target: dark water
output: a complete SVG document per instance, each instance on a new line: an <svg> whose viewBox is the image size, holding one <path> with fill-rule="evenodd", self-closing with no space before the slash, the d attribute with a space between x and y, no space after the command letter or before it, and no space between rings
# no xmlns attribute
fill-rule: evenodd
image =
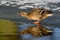
<svg viewBox="0 0 60 40"><path fill-rule="evenodd" d="M19 37L20 40L22 38L22 40L60 40L60 12L59 11L52 11L53 12L54 16L48 18L41 21L41 24L44 25L44 27L48 27L48 28L53 30L53 34L48 36L44 36L44 37L37 38L30 35L31 34L23 35ZM18 31L20 31L31 26L35 26L33 24L31 24L33 22L16 14L18 11L26 11L26 12L29 12L31 9L24 9L24 10L21 10L21 9L19 10L17 7L14 7L14 8L13 7L0 6L0 19L9 19L9 20L16 21L18 25L19 24L18 26ZM16 39L17 40L16 38L18 38L16 36L10 36L10 37L7 36L5 36L4 35L2 36L0 35L0 39L7 40L10 39L10 40ZM20 25L21 21L23 24ZM48 25L45 25L48 24ZM26 23L24 24L24 23ZM11 37L11 38L10 38Z"/></svg>

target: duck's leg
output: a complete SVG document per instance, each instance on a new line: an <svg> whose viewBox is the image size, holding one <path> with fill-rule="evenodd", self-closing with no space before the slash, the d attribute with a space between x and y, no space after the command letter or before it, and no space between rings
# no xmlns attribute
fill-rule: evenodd
<svg viewBox="0 0 60 40"><path fill-rule="evenodd" d="M39 29L40 27L40 23L38 19L37 21L32 23L36 24Z"/></svg>

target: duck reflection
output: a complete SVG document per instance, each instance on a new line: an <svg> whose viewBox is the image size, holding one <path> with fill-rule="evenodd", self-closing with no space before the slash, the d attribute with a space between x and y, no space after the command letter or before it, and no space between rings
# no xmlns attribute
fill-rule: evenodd
<svg viewBox="0 0 60 40"><path fill-rule="evenodd" d="M52 30L50 30L47 28L43 27L40 29L36 26L33 26L29 27L29 28L24 30L18 33L21 35L26 34L31 34L33 36L38 37L47 36L52 34Z"/></svg>

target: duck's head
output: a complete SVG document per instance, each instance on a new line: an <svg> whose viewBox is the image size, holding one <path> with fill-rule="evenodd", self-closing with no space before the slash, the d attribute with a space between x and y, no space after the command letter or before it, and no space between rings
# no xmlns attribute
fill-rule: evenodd
<svg viewBox="0 0 60 40"><path fill-rule="evenodd" d="M34 12L39 13L41 14L39 15L49 16L53 16L52 11L46 9L40 8L42 9L39 8L35 8L37 9L32 9L32 12L36 13Z"/></svg>
<svg viewBox="0 0 60 40"><path fill-rule="evenodd" d="M44 11L43 9L40 13L42 19L44 19L50 16L53 16L52 11L50 11L46 9Z"/></svg>

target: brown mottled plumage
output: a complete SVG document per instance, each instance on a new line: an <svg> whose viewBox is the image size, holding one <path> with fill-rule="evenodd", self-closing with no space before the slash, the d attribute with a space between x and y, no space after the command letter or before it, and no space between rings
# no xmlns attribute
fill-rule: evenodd
<svg viewBox="0 0 60 40"><path fill-rule="evenodd" d="M41 20L46 18L50 16L52 16L52 15L51 11L50 11L46 9L31 9L33 10L29 13L25 12L20 12L19 14L24 17L30 20Z"/></svg>
<svg viewBox="0 0 60 40"><path fill-rule="evenodd" d="M28 13L26 12L21 12L18 14L30 20L37 20L37 21L33 23L36 24L38 26L40 20L41 22L41 20L53 15L52 12L46 9L42 9L38 8L39 9L32 9L32 11Z"/></svg>

